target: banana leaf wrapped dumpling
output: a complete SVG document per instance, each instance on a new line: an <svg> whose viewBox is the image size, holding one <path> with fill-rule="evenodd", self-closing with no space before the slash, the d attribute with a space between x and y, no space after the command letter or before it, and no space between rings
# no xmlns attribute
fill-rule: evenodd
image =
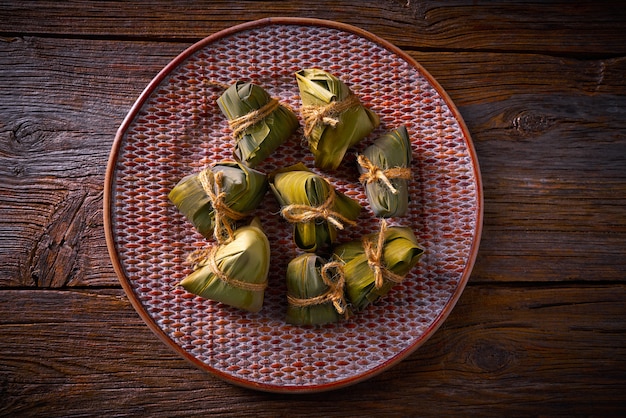
<svg viewBox="0 0 626 418"><path fill-rule="evenodd" d="M321 325L336 322L343 318L347 318L349 314L344 296L344 279L341 263L331 261L327 263L320 257L315 254L302 254L291 261L287 268L287 293L288 305L286 315L286 322L296 325Z"/></svg>
<svg viewBox="0 0 626 418"><path fill-rule="evenodd" d="M253 83L237 81L233 84L218 98L217 103L222 112L228 120L233 132L236 142L234 153L236 157L250 167L254 167L269 156L272 152L295 132L299 125L297 117L291 110L279 103L277 99L273 98L261 87Z"/></svg>
<svg viewBox="0 0 626 418"><path fill-rule="evenodd" d="M407 130L405 126L401 126L393 131L387 133L377 139L358 156L359 170L361 174L360 181L364 183L366 195L373 211L378 217L389 217L404 216L408 208L409 199L408 182L411 176L411 149Z"/></svg>
<svg viewBox="0 0 626 418"><path fill-rule="evenodd" d="M313 252L325 247L336 241L338 230L342 229L347 225L353 225L360 214L361 205L337 190L324 178L311 171L300 163L273 173L269 175L269 185L281 207L281 213L284 218L294 225L294 241L297 246L304 251Z"/></svg>
<svg viewBox="0 0 626 418"><path fill-rule="evenodd" d="M375 113L363 105L347 85L338 78L327 72L319 69L303 69L295 73L302 104L301 111L304 122L304 134L311 150L315 157L315 164L317 168L333 170L339 166L348 148L354 145L372 132L380 123L379 118Z"/></svg>
<svg viewBox="0 0 626 418"><path fill-rule="evenodd" d="M333 254L336 258L342 260L346 284L346 294L355 311L361 311L371 303L384 296L397 284L402 282L404 278L417 263L424 252L411 229L404 227L387 227L386 221L382 219L380 231L366 236L362 240L349 242L336 247Z"/></svg>
<svg viewBox="0 0 626 418"><path fill-rule="evenodd" d="M249 212L258 206L267 191L267 178L265 174L250 168L239 162L224 160L199 172L184 177L170 192L168 196L170 200L204 237L209 238L215 236L218 241L223 241L232 235L234 222L242 218Z"/></svg>
<svg viewBox="0 0 626 418"><path fill-rule="evenodd" d="M217 245L207 250L200 250L191 254L189 260L195 270L178 284L191 293L251 312L257 312L261 310L264 299L264 293L267 283L270 261L270 246L269 241L262 229L259 221L256 217L250 225L239 227L234 233L233 239L225 244Z"/></svg>

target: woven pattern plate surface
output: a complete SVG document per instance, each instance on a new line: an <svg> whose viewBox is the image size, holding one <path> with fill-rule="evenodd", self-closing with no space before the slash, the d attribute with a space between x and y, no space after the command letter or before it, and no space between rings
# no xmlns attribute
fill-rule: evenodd
<svg viewBox="0 0 626 418"><path fill-rule="evenodd" d="M156 334L192 363L235 384L275 392L323 391L362 381L398 363L431 336L453 308L467 281L477 252L482 220L480 175L468 131L449 98L427 72L399 49L360 29L338 23L306 19L275 18L252 22L217 33L190 47L163 69L144 91L121 126L111 152L105 188L105 224L109 251L118 276L134 307ZM341 78L363 102L380 116L382 125L348 154L339 170L324 173L313 167L313 157L302 141L302 128L256 169L267 173L301 161L330 181L339 190L362 203L364 208L356 226L340 232L340 241L349 241L378 230L379 224L368 205L362 185L358 181L355 154L382 133L404 123L410 135L413 154L410 209L406 217L389 219L389 225L411 226L426 253L402 283L394 287L389 295L346 321L321 327L298 327L285 323L286 295L285 273L287 262L301 253L292 242L292 227L277 214L280 208L270 192L256 212L271 243L271 269L263 309L255 315L192 295L176 284L192 271L184 259L193 250L210 244L183 218L166 196L182 177L223 159L232 159L233 140L227 122L215 102L224 87L236 80L253 81L298 113L300 103L294 72L311 67L321 68Z"/></svg>

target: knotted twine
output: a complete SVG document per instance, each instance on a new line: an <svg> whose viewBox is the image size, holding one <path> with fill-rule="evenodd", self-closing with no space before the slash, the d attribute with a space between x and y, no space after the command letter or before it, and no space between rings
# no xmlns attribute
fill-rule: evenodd
<svg viewBox="0 0 626 418"><path fill-rule="evenodd" d="M400 179L409 180L411 177L411 172L410 168L404 167L397 167L386 169L382 169L371 162L366 156L361 154L357 158L359 165L366 170L360 177L358 180L366 185L372 182L381 181L393 194L397 194L398 190L391 183L390 179Z"/></svg>
<svg viewBox="0 0 626 418"><path fill-rule="evenodd" d="M281 209L282 216L288 221L292 223L306 223L318 219L322 219L329 222L339 230L343 230L345 224L352 225L356 225L356 222L346 217L340 213L332 210L336 197L336 193L333 187L329 183L329 194L326 201L322 204L318 206L312 206L304 204L291 204L286 206Z"/></svg>
<svg viewBox="0 0 626 418"><path fill-rule="evenodd" d="M236 138L238 138L250 127L261 121L277 109L281 104L276 98L270 98L263 106L246 114L228 121L229 126L232 130L232 135ZM232 86L232 83L228 84L222 83L216 80L204 80L203 85L219 87L226 90Z"/></svg>
<svg viewBox="0 0 626 418"><path fill-rule="evenodd" d="M228 121L230 128L231 126L233 137L238 138L250 127L261 121L277 109L280 105L279 101L271 97L268 102L260 108L252 111L244 115Z"/></svg>
<svg viewBox="0 0 626 418"><path fill-rule="evenodd" d="M343 268L343 263L334 261L324 264L320 270L320 275L324 284L328 287L327 291L320 295L310 298L299 298L289 295L287 297L289 304L295 307L303 307L323 304L331 301L335 309L340 315L347 314L346 309L346 303L344 295L344 290L345 280ZM336 270L333 275L328 272L332 269Z"/></svg>
<svg viewBox="0 0 626 418"><path fill-rule="evenodd" d="M309 138L316 125L321 124L328 125L334 127L339 123L338 116L343 112L354 106L359 105L360 102L357 96L350 92L347 97L340 101L335 101L323 106L311 105L302 106L300 111L304 122L304 136Z"/></svg>
<svg viewBox="0 0 626 418"><path fill-rule="evenodd" d="M215 173L209 169L202 170L198 177L203 189L211 201L215 216L214 225L214 235L219 244L224 244L233 241L235 229L231 222L244 218L245 214L237 211L228 206L225 202L225 198L226 194L223 190L223 171L218 171ZM210 248L199 249L194 251L188 255L187 260L194 270L201 264L207 265L214 275L225 283L239 289L250 291L263 291L266 287L268 283L251 283L232 278L219 269L216 259L216 254L220 246L217 245Z"/></svg>
<svg viewBox="0 0 626 418"><path fill-rule="evenodd" d="M223 172L218 170L216 174L211 170L207 168L199 173L198 178L205 192L211 201L214 212L214 236L219 243L229 242L233 239L234 231L233 222L244 218L246 215L231 208L225 201L226 193L223 189Z"/></svg>
<svg viewBox="0 0 626 418"><path fill-rule="evenodd" d="M248 291L259 292L264 291L267 286L267 281L260 283L252 283L236 279L229 276L220 269L217 263L216 256L220 246L211 246L213 247L196 250L189 254L187 258L187 263L191 264L193 269L196 270L199 264L207 265L212 273L223 282L233 287Z"/></svg>
<svg viewBox="0 0 626 418"><path fill-rule="evenodd" d="M370 268L374 273L375 281L375 288L380 289L383 285L385 280L398 284L404 280L404 277L396 274L391 271L384 265L383 254L383 249L387 227L386 219L382 219L380 230L378 234L377 242L374 244L372 237L364 237L362 240L365 254L368 260L368 264Z"/></svg>

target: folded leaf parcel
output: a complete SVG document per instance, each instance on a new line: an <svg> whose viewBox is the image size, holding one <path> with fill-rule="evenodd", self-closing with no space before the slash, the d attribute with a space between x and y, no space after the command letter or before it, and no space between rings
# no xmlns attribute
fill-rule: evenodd
<svg viewBox="0 0 626 418"><path fill-rule="evenodd" d="M295 249L302 252L286 265L287 303L285 322L295 325L322 325L349 318L384 296L396 285L402 282L417 263L424 251L410 228L402 226L388 226L387 219L405 217L410 201L408 191L411 178L411 145L406 127L402 125L381 135L356 156L359 179L372 212L379 219L380 230L357 240L339 243L339 235L355 226L364 209L359 202L339 191L321 171L338 169L348 150L367 137L380 125L380 119L342 80L323 70L314 68L297 71L295 76L301 100L300 117L304 126L302 130L315 167L311 168L301 162L266 173L254 169L300 129L299 118L289 107L270 95L260 86L250 82L237 81L229 85L216 102L227 120L234 139L233 159L218 161L198 172L187 175L170 191L169 197L180 212L206 240L205 247L192 252L187 260L193 271L178 284L187 291L201 297L252 312L261 311L268 281L270 262L270 243L255 212L269 189L280 206L280 215L292 227Z"/></svg>

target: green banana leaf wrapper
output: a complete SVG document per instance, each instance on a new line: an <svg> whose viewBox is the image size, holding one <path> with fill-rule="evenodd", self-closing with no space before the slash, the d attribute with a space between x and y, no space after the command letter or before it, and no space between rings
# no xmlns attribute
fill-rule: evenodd
<svg viewBox="0 0 626 418"><path fill-rule="evenodd" d="M323 280L321 271L326 261L315 254L306 253L295 258L288 264L286 273L288 298L296 298L296 302L290 299L286 313L286 322L295 325L321 325L336 322L348 316L348 311L343 298L343 280L338 284L340 287L341 299L336 302L337 306L325 296L334 290ZM314 301L317 297L318 302Z"/></svg>
<svg viewBox="0 0 626 418"><path fill-rule="evenodd" d="M234 152L236 158L251 167L255 167L269 156L275 149L289 138L295 132L299 125L296 115L289 109L282 105L278 105L270 114L245 129L237 136ZM261 87L253 83L237 81L233 84L218 98L217 103L220 109L229 121L246 116L252 112L260 110L272 100L271 96Z"/></svg>
<svg viewBox="0 0 626 418"><path fill-rule="evenodd" d="M268 187L267 178L265 174L250 168L239 162L225 160L205 169L212 171L214 175L222 171L222 191L225 195L223 201L229 207L238 212L248 213L257 207L265 195ZM170 200L204 237L210 238L214 235L215 221L215 212L212 199L207 193L200 179L200 172L186 176L180 180L176 186L171 190L168 196ZM213 192L218 193L214 186Z"/></svg>
<svg viewBox="0 0 626 418"><path fill-rule="evenodd" d="M385 280L383 286L377 289L375 283L375 274L368 262L368 257L365 252L363 240L349 242L338 246L334 249L334 256L344 262L344 269L347 297L355 311L360 311L364 309L371 303L386 295L396 283ZM386 269L399 276L406 276L418 262L424 251L418 243L413 231L406 227L389 227L384 233L384 241L382 255L382 260ZM377 240L378 233L367 235L367 239Z"/></svg>
<svg viewBox="0 0 626 418"><path fill-rule="evenodd" d="M349 222L354 222L358 217L362 208L360 204L337 190L325 179L309 170L304 164L299 163L293 166L274 172L268 176L269 186L277 200L284 210L291 205L301 205L313 208L321 206L328 202L330 194L334 193L334 201L330 210L336 213L338 217L342 217ZM321 219L317 219L305 222L293 222L294 243L301 249L308 252L314 252L335 242L337 238L338 228L333 222ZM347 222L341 221L341 230Z"/></svg>
<svg viewBox="0 0 626 418"><path fill-rule="evenodd" d="M270 261L270 243L256 217L250 225L240 227L235 231L233 241L217 246L213 254L196 260L193 272L178 284L189 292L205 298L223 303L250 312L258 312L262 309L264 298L264 289L267 283ZM209 259L213 256L214 264L223 275L228 276L228 280L223 280L214 270Z"/></svg>
<svg viewBox="0 0 626 418"><path fill-rule="evenodd" d="M381 136L363 151L363 155L375 166L384 172L386 169L388 173L400 169L410 170L411 160L411 147L406 126L401 126L396 129ZM365 182L365 190L368 201L372 210L376 216L385 218L405 216L408 208L410 197L408 191L409 180L399 176L394 178L392 174L387 174L389 185L381 180ZM359 171L363 174L368 171L360 164Z"/></svg>
<svg viewBox="0 0 626 418"><path fill-rule="evenodd" d="M352 106L335 115L329 115L330 119L334 119L337 124L328 123L323 120L314 124L308 134L305 126L305 134L310 149L314 155L316 167L329 170L334 170L339 166L347 150L372 132L380 123L379 117L372 111L357 101ZM348 86L338 78L327 72L319 69L303 69L295 73L303 109L310 106L321 108L343 101L354 95Z"/></svg>

